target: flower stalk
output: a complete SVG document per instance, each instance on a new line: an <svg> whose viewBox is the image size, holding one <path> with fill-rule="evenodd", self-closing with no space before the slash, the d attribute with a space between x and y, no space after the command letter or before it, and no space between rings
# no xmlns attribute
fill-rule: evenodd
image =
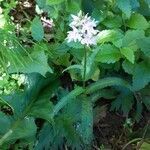
<svg viewBox="0 0 150 150"><path fill-rule="evenodd" d="M87 50L85 45L84 47L84 61L83 70L84 68L83 77L83 88L87 87L86 86L86 74L87 60Z"/></svg>

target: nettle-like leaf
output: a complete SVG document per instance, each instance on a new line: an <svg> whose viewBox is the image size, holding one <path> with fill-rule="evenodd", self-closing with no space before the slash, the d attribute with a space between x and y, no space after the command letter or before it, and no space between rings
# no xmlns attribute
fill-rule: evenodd
<svg viewBox="0 0 150 150"><path fill-rule="evenodd" d="M66 105L68 104L70 100L71 100L77 96L81 94L85 91L84 89L80 87L77 87L66 96L61 99L60 100L54 107L52 114L51 113L52 118L56 115L57 115L60 110Z"/></svg>
<svg viewBox="0 0 150 150"><path fill-rule="evenodd" d="M123 33L119 30L105 30L101 31L98 35L98 43L101 43L99 44L103 43L112 42L115 46L120 47L122 43L120 43L120 45L119 44L119 40L121 42L121 41L123 37Z"/></svg>
<svg viewBox="0 0 150 150"><path fill-rule="evenodd" d="M144 56L150 57L150 37L145 37L145 38L138 40L137 39L137 43L142 52L146 55Z"/></svg>
<svg viewBox="0 0 150 150"><path fill-rule="evenodd" d="M111 63L114 63L118 61L120 61L118 60L122 57L121 56L119 49L114 46L110 44L105 44L100 46L100 51L98 53L96 57L96 61L104 63L109 63L107 64Z"/></svg>
<svg viewBox="0 0 150 150"><path fill-rule="evenodd" d="M96 101L102 99L100 98L109 99L113 99L117 97L117 92L115 90L111 89L112 90L108 89L102 89L98 92L94 92L96 93L91 94L91 99L92 103L95 103Z"/></svg>
<svg viewBox="0 0 150 150"><path fill-rule="evenodd" d="M137 64L135 67L135 69L133 73L133 89L137 91L143 88L147 85L149 84L150 80L150 66L149 62L144 62Z"/></svg>
<svg viewBox="0 0 150 150"><path fill-rule="evenodd" d="M131 49L133 48L125 47L120 49L121 54L125 56L125 58L129 60L133 65L135 60L134 51Z"/></svg>
<svg viewBox="0 0 150 150"><path fill-rule="evenodd" d="M70 13L78 13L79 12L81 8L81 4L80 0L74 1L76 0L72 0L67 2L67 6L66 11Z"/></svg>
<svg viewBox="0 0 150 150"><path fill-rule="evenodd" d="M30 56L32 57L24 56L23 58L26 63L27 64L23 64L23 65L19 63L17 59L15 63L17 65L11 64L9 68L9 70L8 68L9 73L32 73L36 72L34 73L39 73L44 76L48 72L53 73L53 72L49 65L48 64L48 59L44 51L33 51Z"/></svg>
<svg viewBox="0 0 150 150"><path fill-rule="evenodd" d="M135 29L139 29L142 30L143 29L144 30L148 28L149 26L148 22L147 21L144 17L143 15L135 13L136 14L133 14L128 22L128 26L131 28Z"/></svg>
<svg viewBox="0 0 150 150"><path fill-rule="evenodd" d="M91 143L93 136L93 106L91 102L87 97L83 97L82 101L82 105L81 120L81 128L80 130L82 138L85 144L90 146L91 144Z"/></svg>
<svg viewBox="0 0 150 150"><path fill-rule="evenodd" d="M76 129L81 119L81 103L82 105L81 99L78 95L79 88L77 88L77 91L75 90L72 91L70 95L70 93L63 90L61 90L59 95L57 96L59 100L58 99L58 103L54 106L57 106L53 109L56 109L56 107L58 111L53 115L53 121L54 121L53 125L50 125L46 123L43 128L38 135L39 139L35 148L36 150L45 149L50 149L48 148L55 149L62 148L65 141L65 144L73 149L81 149L81 145L83 144L81 139L82 139L77 129ZM60 111L61 109L61 112L59 112Z"/></svg>
<svg viewBox="0 0 150 150"><path fill-rule="evenodd" d="M44 38L44 31L42 23L40 19L38 18L40 17L35 17L32 22L31 29L31 31L32 37L35 39L33 40L40 41Z"/></svg>
<svg viewBox="0 0 150 150"><path fill-rule="evenodd" d="M141 39L145 37L145 34L143 30L128 30L125 35L122 42L122 46L125 47L129 47L133 49L135 51L138 49L137 42L138 39Z"/></svg>
<svg viewBox="0 0 150 150"><path fill-rule="evenodd" d="M104 78L99 80L92 84L87 87L86 92L87 94L91 94L100 90L107 87L112 86L119 86L129 89L130 91L134 91L133 90L131 86L127 81L120 78L112 77L106 77L108 78Z"/></svg>
<svg viewBox="0 0 150 150"><path fill-rule="evenodd" d="M133 74L135 65L130 62L127 60L125 60L122 64L122 66L125 72L129 74Z"/></svg>
<svg viewBox="0 0 150 150"><path fill-rule="evenodd" d="M138 0L130 0L131 5L133 10L137 10L140 6L140 4Z"/></svg>
<svg viewBox="0 0 150 150"><path fill-rule="evenodd" d="M134 97L132 92L127 89L121 89L123 90L119 96L118 96L116 100L112 102L111 110L119 110L123 111L124 115L128 115L128 114L132 107L134 101Z"/></svg>
<svg viewBox="0 0 150 150"><path fill-rule="evenodd" d="M116 0L116 4L121 11L129 18L131 14L132 7L131 6L130 0Z"/></svg>
<svg viewBox="0 0 150 150"><path fill-rule="evenodd" d="M119 15L117 16L112 16L114 17L110 16L108 17L101 23L104 24L107 28L114 29L121 27L123 23L122 20L122 19Z"/></svg>

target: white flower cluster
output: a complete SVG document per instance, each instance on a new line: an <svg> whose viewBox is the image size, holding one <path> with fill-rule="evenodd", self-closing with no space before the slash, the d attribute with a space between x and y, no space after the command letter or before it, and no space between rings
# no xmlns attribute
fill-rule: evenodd
<svg viewBox="0 0 150 150"><path fill-rule="evenodd" d="M76 15L78 16L72 15L71 15L73 19L71 23L68 25L70 26L72 30L68 32L67 41L70 42L72 41L77 42L77 41L84 45L88 46L88 47L92 45L96 45L97 41L97 34L100 32L94 28L96 27L98 22L93 19L89 16L87 15L89 14L83 15L82 11L81 11Z"/></svg>

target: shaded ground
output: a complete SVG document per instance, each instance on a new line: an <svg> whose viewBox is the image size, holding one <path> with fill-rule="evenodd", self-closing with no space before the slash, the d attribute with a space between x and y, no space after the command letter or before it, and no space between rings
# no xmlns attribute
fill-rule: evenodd
<svg viewBox="0 0 150 150"><path fill-rule="evenodd" d="M145 126L146 126L150 117L150 113L145 111L143 114L143 118L138 122L140 123L136 123L131 127L125 127L125 118L121 115L117 114L114 112L107 111L107 113L106 117L105 117L99 121L99 123L94 127L94 131L95 139L96 139L94 149L96 149L98 150L98 147L103 147L103 145L105 150L107 149L120 150L124 147L125 143L126 144L131 140L135 139L133 138L138 138L143 136ZM136 141L135 144L130 144L127 148L127 150L134 150L136 146ZM147 131L147 134L149 134L149 131ZM128 131L131 130L133 131Z"/></svg>

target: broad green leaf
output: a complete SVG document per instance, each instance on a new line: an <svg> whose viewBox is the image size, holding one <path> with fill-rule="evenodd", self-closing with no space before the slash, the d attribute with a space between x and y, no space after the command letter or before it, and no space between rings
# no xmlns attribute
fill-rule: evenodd
<svg viewBox="0 0 150 150"><path fill-rule="evenodd" d="M80 50L78 49L83 49L85 47L79 42L69 42L69 44L66 40L66 45L70 47L70 48L74 48Z"/></svg>
<svg viewBox="0 0 150 150"><path fill-rule="evenodd" d="M87 97L83 97L82 101L82 105L81 120L81 135L84 142L87 146L91 146L90 142L91 143L92 142L93 134L93 107L92 103Z"/></svg>
<svg viewBox="0 0 150 150"><path fill-rule="evenodd" d="M139 47L141 50L145 55L146 56L150 57L150 37L145 37L145 38L138 40L137 39L137 43Z"/></svg>
<svg viewBox="0 0 150 150"><path fill-rule="evenodd" d="M140 6L138 10L139 13L145 16L149 17L150 15L150 13L149 4L146 2L150 0L141 0L140 2Z"/></svg>
<svg viewBox="0 0 150 150"><path fill-rule="evenodd" d="M131 14L131 8L132 10L130 0L116 0L116 4L121 11L129 18Z"/></svg>
<svg viewBox="0 0 150 150"><path fill-rule="evenodd" d="M87 80L91 78L92 76L92 74L93 76L95 72L97 67L95 62L95 58L100 49L99 48L95 48L97 49L94 49L92 53L87 56L86 67L85 79ZM83 79L84 69L84 59L83 57L82 66L82 70L81 71L82 77Z"/></svg>
<svg viewBox="0 0 150 150"><path fill-rule="evenodd" d="M134 98L132 92L127 90L128 89L124 89L124 91L122 91L122 93L118 96L116 100L112 102L111 110L119 110L124 111L122 112L126 115L128 115L129 111L133 108L132 107L134 100Z"/></svg>
<svg viewBox="0 0 150 150"><path fill-rule="evenodd" d="M140 4L138 0L130 0L131 5L133 10L137 10L140 6Z"/></svg>
<svg viewBox="0 0 150 150"><path fill-rule="evenodd" d="M81 5L82 4L81 8L85 13L89 13L91 16L91 14L94 9L94 2L92 0L88 0L88 3L87 0L82 0L82 1Z"/></svg>
<svg viewBox="0 0 150 150"><path fill-rule="evenodd" d="M53 92L58 88L59 85L58 78L57 81L53 80L55 81L51 82L49 86L43 91L42 92L38 97L37 99L32 106L30 112L29 111L28 115L31 116L38 118L41 118L46 120L50 122L51 122L51 118L50 114L51 114L53 109L53 105L51 101L49 100L52 96Z"/></svg>
<svg viewBox="0 0 150 150"><path fill-rule="evenodd" d="M14 127L12 129L13 132L12 133L10 136L11 137L8 137L6 141L19 139L26 138L30 138L31 136L35 136L37 128L35 124L34 119L29 117L25 117L27 118L23 118L25 119L21 121L17 123L19 123L19 124L16 128L14 124Z"/></svg>
<svg viewBox="0 0 150 150"><path fill-rule="evenodd" d="M46 0L36 0L36 4L37 3L39 7L43 9L45 6L46 8L45 4L46 6Z"/></svg>
<svg viewBox="0 0 150 150"><path fill-rule="evenodd" d="M11 125L11 121L9 117L4 114L5 113L0 112L0 138L1 136L1 135L8 131L8 129L9 129Z"/></svg>
<svg viewBox="0 0 150 150"><path fill-rule="evenodd" d="M73 69L78 70L82 70L82 68L83 70L82 65L72 65L63 70L63 72Z"/></svg>
<svg viewBox="0 0 150 150"><path fill-rule="evenodd" d="M102 43L111 42L114 44L118 41L123 38L123 33L122 35L121 31L117 30L105 30L101 31L98 35L98 43Z"/></svg>
<svg viewBox="0 0 150 150"><path fill-rule="evenodd" d="M119 86L124 87L131 90L132 92L132 88L131 86L127 81L120 78L112 77L106 77L108 78L104 78L99 80L92 84L87 87L86 92L87 94L91 94L100 90L107 87L112 86Z"/></svg>
<svg viewBox="0 0 150 150"><path fill-rule="evenodd" d="M131 28L135 29L139 29L142 30L143 29L144 30L148 28L149 26L148 22L147 21L144 17L143 15L135 13L136 14L133 14L128 22L128 26Z"/></svg>
<svg viewBox="0 0 150 150"><path fill-rule="evenodd" d="M144 0L146 1L149 6L150 4L150 0Z"/></svg>
<svg viewBox="0 0 150 150"><path fill-rule="evenodd" d="M112 90L108 89L102 89L98 92L96 92L91 95L91 99L92 103L95 103L97 101L102 99L100 98L109 99L113 99L117 97L118 93L114 90L110 89Z"/></svg>
<svg viewBox="0 0 150 150"><path fill-rule="evenodd" d="M118 61L119 61L119 60L121 57L120 51L114 46L109 44L103 44L105 45L101 45L100 48L100 49L96 57L96 61L104 63L109 63L107 64L111 63L114 63Z"/></svg>
<svg viewBox="0 0 150 150"><path fill-rule="evenodd" d="M40 41L44 38L44 31L42 23L40 19L38 18L40 17L35 17L32 22L31 29L31 31L32 37L35 39L33 40Z"/></svg>
<svg viewBox="0 0 150 150"><path fill-rule="evenodd" d="M27 118L25 118L21 120L16 121L15 123L11 124L11 126L7 132L0 138L0 146L3 146L1 145L5 144L10 141L14 141L18 139L20 139L34 137L36 132L36 126L33 118L25 117ZM7 124L6 125L7 127Z"/></svg>
<svg viewBox="0 0 150 150"><path fill-rule="evenodd" d="M109 17L105 19L102 23L103 24L108 28L114 29L113 28L115 29L118 28L122 26L122 18L120 16L117 16L113 17Z"/></svg>
<svg viewBox="0 0 150 150"><path fill-rule="evenodd" d="M147 85L149 84L150 80L150 71L149 67L150 69L150 64L147 63L149 62L143 62L141 63L136 65L135 68L133 75L133 89L137 91L143 88Z"/></svg>
<svg viewBox="0 0 150 150"><path fill-rule="evenodd" d="M11 107L14 114L15 115L21 115L23 111L24 107L25 97L25 93L21 92L17 92L17 90L15 93L7 95L2 95L1 98L8 103Z"/></svg>
<svg viewBox="0 0 150 150"><path fill-rule="evenodd" d="M150 148L150 144L145 142L143 143L142 144L140 148L140 150L149 150Z"/></svg>
<svg viewBox="0 0 150 150"><path fill-rule="evenodd" d="M60 115L57 119L56 117L56 125L57 123L56 128L57 132L60 132L57 135L58 138L66 139L66 143L67 145L72 147L74 149L78 149L79 146L80 148L81 140L81 139L78 132L77 133L77 128L73 126L74 122L73 119L66 114L64 114Z"/></svg>
<svg viewBox="0 0 150 150"><path fill-rule="evenodd" d="M107 14L100 10L101 9L95 8L92 13L92 17L94 18L100 22L104 21L104 20L107 16Z"/></svg>
<svg viewBox="0 0 150 150"><path fill-rule="evenodd" d="M134 64L135 59L134 52L131 48L127 47L122 48L120 50L122 55L123 54L126 58L127 59L133 64Z"/></svg>
<svg viewBox="0 0 150 150"><path fill-rule="evenodd" d="M80 7L81 3L79 1L71 0L70 0L67 2L67 6L66 11L70 13L78 13L79 12L81 8L80 9L81 5Z"/></svg>
<svg viewBox="0 0 150 150"><path fill-rule="evenodd" d="M55 5L60 4L66 0L46 0L46 4L49 5Z"/></svg>
<svg viewBox="0 0 150 150"><path fill-rule="evenodd" d="M137 43L137 41L135 40L141 39L145 37L145 34L143 30L128 30L125 35L123 39L122 47L123 45L123 47L127 47L128 46L133 48L135 52L138 48Z"/></svg>
<svg viewBox="0 0 150 150"><path fill-rule="evenodd" d="M48 150L50 147L50 142L53 136L53 130L50 124L49 123L45 123L43 126L43 127L40 131L38 135L38 139L37 144L36 144L34 149L37 150L42 150L43 149Z"/></svg>
<svg viewBox="0 0 150 150"><path fill-rule="evenodd" d="M24 56L23 58L25 62L26 60L26 64L24 65L23 65L18 62L16 62L16 66L13 65L13 64L10 66L8 70L9 70L9 73L14 73L18 72L23 73L39 73L44 76L46 76L44 75L48 72L52 73L53 72L49 65L48 64L48 59L45 53L43 52L45 51L34 51L33 53L32 51L31 58L27 56Z"/></svg>
<svg viewBox="0 0 150 150"><path fill-rule="evenodd" d="M99 78L100 74L100 70L98 66L93 70L95 70L93 76L92 74L91 78L93 81L97 81Z"/></svg>
<svg viewBox="0 0 150 150"><path fill-rule="evenodd" d="M60 100L54 107L53 111L51 115L52 119L55 115L57 115L60 110L72 99L78 96L84 92L85 90L84 89L80 87L77 87L73 90L67 95L61 99Z"/></svg>
<svg viewBox="0 0 150 150"><path fill-rule="evenodd" d="M122 64L122 66L125 72L129 74L133 74L134 70L134 64L133 64L127 60L125 60Z"/></svg>
<svg viewBox="0 0 150 150"><path fill-rule="evenodd" d="M65 66L70 66L71 64L70 59L70 55L71 54L67 53L62 56L58 57L56 61L55 62L56 65L61 65L67 67Z"/></svg>
<svg viewBox="0 0 150 150"><path fill-rule="evenodd" d="M21 92L19 96L16 92L16 94L12 96L13 99L4 96L7 102L11 105L14 110L13 117L10 116L11 120L11 125L10 127L9 122L4 126L8 127L7 132L3 134L1 140L0 138L0 142L1 146L4 143L11 141L13 142L20 138L22 139L25 138L34 137L36 132L36 127L34 119L29 116L33 116L38 118L42 118L47 120L50 121L51 116L50 116L52 108L51 110L50 106L51 107L49 100L55 87L52 87L52 84L49 84L55 79L54 75L49 78L45 78L39 74L29 74L27 78L27 81L24 92ZM51 85L51 89L44 89L49 85ZM20 95L23 93L25 95ZM57 87L57 84L54 85ZM43 92L41 95L41 91ZM8 96L11 97L11 96L12 95ZM11 102L14 101L16 102ZM46 103L44 102L47 101Z"/></svg>

